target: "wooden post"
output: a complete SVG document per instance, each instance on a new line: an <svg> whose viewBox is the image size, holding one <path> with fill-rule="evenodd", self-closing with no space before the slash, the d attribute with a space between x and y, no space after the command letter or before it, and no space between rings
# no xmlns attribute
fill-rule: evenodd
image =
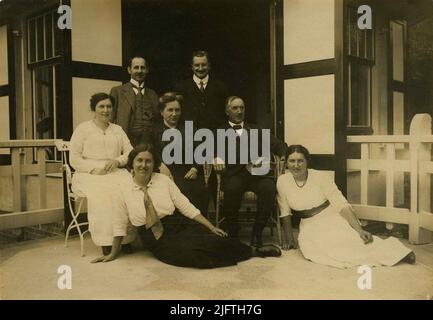
<svg viewBox="0 0 433 320"><path fill-rule="evenodd" d="M22 165L24 162L24 155L19 148L12 148L12 169L13 191L13 211L18 212L23 211L26 205L24 201L23 202L25 192L23 192L25 187L25 181L22 176Z"/></svg>
<svg viewBox="0 0 433 320"><path fill-rule="evenodd" d="M45 152L45 148L43 147L39 147L41 148L37 148L37 161L38 165L39 187L39 209L43 209L47 208L47 190L46 169Z"/></svg>
<svg viewBox="0 0 433 320"><path fill-rule="evenodd" d="M394 208L394 183L395 173L394 169L395 161L395 145L389 142L386 146L387 161L386 174L386 208ZM392 223L386 223L386 227L388 230L392 230L394 226Z"/></svg>
<svg viewBox="0 0 433 320"><path fill-rule="evenodd" d="M369 170L368 166L369 156L369 147L368 143L362 143L361 146L361 199L361 205L368 205L368 182Z"/></svg>
<svg viewBox="0 0 433 320"><path fill-rule="evenodd" d="M387 160L386 175L386 207L391 208L395 207L394 206L394 174L395 152L395 145L390 143L386 145Z"/></svg>
<svg viewBox="0 0 433 320"><path fill-rule="evenodd" d="M409 226L409 240L411 243L418 244L429 243L433 241L433 233L420 227L420 210L426 210L425 206L430 204L430 185L429 181L430 177L428 174L419 172L419 161L430 160L431 155L430 151L432 146L420 143L419 139L423 136L432 134L431 127L431 116L428 114L416 114L411 122L410 131L411 180L411 200ZM429 205L426 211L430 211Z"/></svg>

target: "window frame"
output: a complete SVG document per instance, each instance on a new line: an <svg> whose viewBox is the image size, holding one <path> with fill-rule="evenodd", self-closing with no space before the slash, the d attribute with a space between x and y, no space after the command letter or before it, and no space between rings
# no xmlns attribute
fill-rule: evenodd
<svg viewBox="0 0 433 320"><path fill-rule="evenodd" d="M59 35L55 32L62 32L58 30L57 25L55 17L57 16L57 7L52 7L26 17L26 23L27 33L26 37L27 51L27 64L30 69L31 66L53 62L51 63L57 62L63 58L63 46L62 42L61 37L56 37ZM42 59L37 58L39 54L38 49L38 34L37 19L42 17L43 21L42 25L44 30L43 35L43 47L44 53ZM51 14L51 24L52 29L51 32L51 55L47 59L46 31L46 22L45 17ZM35 53L34 51L35 58L34 62L31 59L31 54L30 37L33 33L35 37L34 42ZM31 32L31 24L33 20L35 23L35 28L34 33Z"/></svg>
<svg viewBox="0 0 433 320"><path fill-rule="evenodd" d="M26 58L27 67L30 72L32 125L31 135L33 139L37 139L37 113L36 80L36 73L38 68L45 67L49 67L51 74L51 97L53 106L52 113L52 139L57 139L59 135L57 119L59 111L59 99L61 96L61 86L63 80L60 71L64 64L66 52L63 31L57 28L57 19L58 15L57 11L58 5L53 5L28 15L25 19L27 33L25 39L27 57ZM43 44L44 52L42 60L38 59L38 42L36 20L42 17L44 31L43 34ZM59 161L59 155L54 148L46 148L48 157L47 161ZM32 60L31 53L30 40L31 34L30 30L32 21L34 21L35 30L34 31L34 60ZM47 37L46 30L47 24L52 28L51 29L51 45L47 44ZM46 19L51 15L51 22L47 23ZM34 152L33 157L36 161L37 156ZM47 49L51 49L51 54L46 52Z"/></svg>
<svg viewBox="0 0 433 320"><path fill-rule="evenodd" d="M357 8L355 5L349 4L347 7L346 16L347 20L345 38L347 45L344 53L346 57L347 79L347 106L346 131L348 135L369 135L373 133L372 124L372 100L373 78L372 70L375 64L376 49L374 28L367 30L359 30L357 26L357 18L358 20ZM352 99L351 93L352 91L351 75L352 65L354 64L363 65L369 67L369 78L367 87L369 91L367 112L368 114L368 123L364 125L352 125L351 122L352 107L351 109ZM352 35L352 26L356 25L356 52L353 52L352 48L353 44ZM360 33L364 33L364 52L360 55L360 50L361 46L359 42L360 36L359 38ZM373 14L373 26L375 23L375 17ZM355 21L353 21L353 17L357 17Z"/></svg>
<svg viewBox="0 0 433 320"><path fill-rule="evenodd" d="M388 37L388 44L389 49L388 56L388 127L388 134L392 135L395 134L394 120L394 93L399 93L403 94L403 134L407 134L409 129L409 125L406 121L407 113L407 105L406 101L407 97L407 50L408 46L407 31L407 20L395 17L390 17L388 23L389 30ZM393 44L392 23L402 26L403 54L403 81L394 79L394 65Z"/></svg>

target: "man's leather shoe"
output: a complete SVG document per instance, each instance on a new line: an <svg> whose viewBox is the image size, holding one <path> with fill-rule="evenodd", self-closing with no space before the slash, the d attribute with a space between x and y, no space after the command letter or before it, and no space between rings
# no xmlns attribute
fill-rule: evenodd
<svg viewBox="0 0 433 320"><path fill-rule="evenodd" d="M252 247L256 247L258 248L263 246L262 238L261 237L253 236L251 241L251 245Z"/></svg>
<svg viewBox="0 0 433 320"><path fill-rule="evenodd" d="M270 244L269 245L265 245L256 248L256 252L257 256L262 257L280 257L282 254L281 250L277 246Z"/></svg>
<svg viewBox="0 0 433 320"><path fill-rule="evenodd" d="M126 254L132 254L133 252L132 246L129 244L123 244L121 248L122 252Z"/></svg>

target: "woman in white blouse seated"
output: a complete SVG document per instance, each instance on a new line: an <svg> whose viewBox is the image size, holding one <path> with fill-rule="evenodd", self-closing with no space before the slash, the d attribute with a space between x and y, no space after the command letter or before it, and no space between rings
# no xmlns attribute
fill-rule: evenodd
<svg viewBox="0 0 433 320"><path fill-rule="evenodd" d="M317 263L341 268L345 268L360 265L380 266L379 265L391 266L403 260L409 263L415 263L415 255L396 238L390 237L386 240L373 236L362 228L352 208L333 181L326 173L308 168L310 157L308 150L300 145L292 145L287 150L286 158L289 172L280 176L277 182L278 200L281 212L285 242L283 249L287 251L298 246L305 258ZM292 213L300 214L301 220L299 231L298 242L294 239L291 222Z"/></svg>
<svg viewBox="0 0 433 320"><path fill-rule="evenodd" d="M114 229L113 249L110 255L98 258L94 261L109 261L116 258L122 237L125 236L129 221L138 228L144 247L152 252L154 256L164 263L182 267L211 268L235 265L239 262L255 256L263 257L280 256L281 252L278 247L271 245L264 246L260 248L254 248L228 237L226 233L209 222L189 201L180 191L174 182L164 175L154 172L154 168L158 168L161 161L157 152L153 151L153 145L139 145L129 154L127 167L131 169L132 176L130 181L121 186L117 204L123 209L124 214L117 216L117 222Z"/></svg>
<svg viewBox="0 0 433 320"><path fill-rule="evenodd" d="M93 242L97 245L102 247L104 255L110 253L113 235L113 217L116 213L114 212L113 195L116 191L119 182L130 177L127 169L119 169L126 165L128 155L132 148L129 139L121 127L115 124L111 123L113 98L105 93L95 93L90 100L90 107L94 114L94 119L82 123L74 130L70 144L70 163L76 171L72 181L72 188L74 192L87 198L89 228ZM123 244L127 244L133 241L136 233L131 227L127 236L123 238ZM129 252L131 247L125 246L124 251Z"/></svg>

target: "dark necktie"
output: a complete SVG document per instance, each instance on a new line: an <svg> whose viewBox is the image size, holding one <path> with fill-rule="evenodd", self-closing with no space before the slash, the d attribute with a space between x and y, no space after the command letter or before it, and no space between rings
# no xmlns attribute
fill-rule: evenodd
<svg viewBox="0 0 433 320"><path fill-rule="evenodd" d="M202 81L200 81L199 86L200 84L200 88L199 88L202 93L204 93L205 89L204 86L204 82Z"/></svg>
<svg viewBox="0 0 433 320"><path fill-rule="evenodd" d="M238 130L242 129L242 125L237 124L232 127L234 130Z"/></svg>
<svg viewBox="0 0 433 320"><path fill-rule="evenodd" d="M147 191L147 187L141 187L140 190L142 190L144 194L144 203L146 210L146 229L150 228L156 240L158 240L163 235L164 229L162 224L158 216L151 199Z"/></svg>

